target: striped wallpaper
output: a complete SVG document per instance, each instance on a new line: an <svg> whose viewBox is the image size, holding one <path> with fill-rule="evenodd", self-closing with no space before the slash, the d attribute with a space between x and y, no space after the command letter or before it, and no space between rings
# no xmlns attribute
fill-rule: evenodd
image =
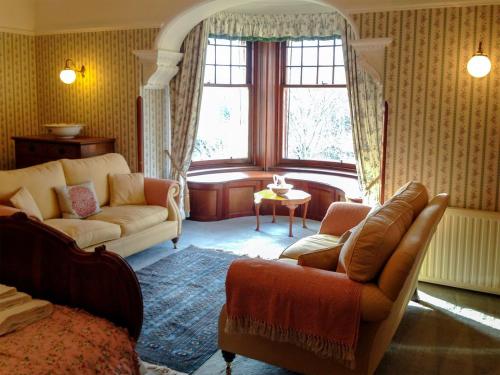
<svg viewBox="0 0 500 375"><path fill-rule="evenodd" d="M500 211L500 5L489 6L430 9L359 14L353 17L360 28L361 37L393 37L393 43L387 48L385 66L385 97L389 104L389 115L387 160L386 195L390 196L399 186L411 179L420 180L428 187L431 193L450 192L450 206ZM493 64L492 72L486 78L478 79L472 78L466 71L467 62L477 48L479 40L483 41L485 52L489 54Z"/></svg>
<svg viewBox="0 0 500 375"><path fill-rule="evenodd" d="M0 169L14 168L14 143L10 138L15 135L25 135L34 134L39 132L36 84L36 71L35 40L34 36L20 35L0 32Z"/></svg>
<svg viewBox="0 0 500 375"><path fill-rule="evenodd" d="M137 59L133 54L134 50L151 48L158 29L139 29L131 30L78 33L42 36L36 36L37 86L39 117L40 124L62 122L80 122L88 125L82 134L94 136L116 137L116 151L124 155L133 170L137 168L136 99L140 92L140 71ZM84 79L79 78L73 85L64 85L59 78L59 72L63 67L66 58L71 58L78 66L85 65L87 74Z"/></svg>

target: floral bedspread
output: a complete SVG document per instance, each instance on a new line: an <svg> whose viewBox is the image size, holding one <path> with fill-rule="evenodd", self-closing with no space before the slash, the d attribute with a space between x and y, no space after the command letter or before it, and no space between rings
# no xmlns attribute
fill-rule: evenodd
<svg viewBox="0 0 500 375"><path fill-rule="evenodd" d="M76 374L80 375L91 374L139 374L139 368L137 355L134 349L135 344L124 329L117 327L109 321L94 316L84 311L61 306L54 305L54 310L52 315L20 330L0 337L0 374L37 375Z"/></svg>

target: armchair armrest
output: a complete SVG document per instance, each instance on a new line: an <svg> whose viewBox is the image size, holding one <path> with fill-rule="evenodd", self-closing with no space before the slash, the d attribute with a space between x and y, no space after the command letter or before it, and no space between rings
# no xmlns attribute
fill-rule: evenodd
<svg viewBox="0 0 500 375"><path fill-rule="evenodd" d="M182 218L178 207L178 203L180 188L178 182L167 179L145 178L144 181L144 190L146 201L148 205L156 205L166 207L169 212L167 220L170 221L177 221L178 225L178 234L181 234L182 222Z"/></svg>
<svg viewBox="0 0 500 375"><path fill-rule="evenodd" d="M343 233L359 224L367 215L372 208L363 204L343 202L333 202L329 207L326 214L321 223L319 231L320 234L327 234L337 236L341 236Z"/></svg>

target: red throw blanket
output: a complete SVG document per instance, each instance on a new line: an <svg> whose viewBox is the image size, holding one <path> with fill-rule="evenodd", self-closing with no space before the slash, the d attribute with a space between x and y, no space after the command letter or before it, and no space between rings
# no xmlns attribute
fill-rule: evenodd
<svg viewBox="0 0 500 375"><path fill-rule="evenodd" d="M319 356L326 358L335 358L351 369L355 368L355 353L360 320L361 284L350 280L345 274L294 265L276 261L268 261L257 259L244 259L234 261L229 268L226 280L227 314L226 333L233 333L258 335L274 341L287 342L313 352Z"/></svg>

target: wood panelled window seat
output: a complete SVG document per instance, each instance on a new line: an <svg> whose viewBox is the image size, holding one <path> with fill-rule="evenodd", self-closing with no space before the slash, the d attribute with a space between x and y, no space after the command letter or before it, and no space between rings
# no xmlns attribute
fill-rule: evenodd
<svg viewBox="0 0 500 375"><path fill-rule="evenodd" d="M263 189L271 182L273 174L279 174L285 176L287 182L293 184L295 189L303 190L311 194L312 198L307 213L307 218L315 220L322 220L330 204L335 201L359 201L361 194L356 176L343 176L309 172L281 171L228 171L205 173L192 171L188 177L188 185L190 193L190 204L191 208L190 219L198 221L214 221L238 217L254 215L254 193ZM272 207L263 205L261 209L261 214L268 215L272 213ZM288 211L284 206L277 210L278 215L288 215ZM302 215L301 208L297 208L296 216Z"/></svg>

